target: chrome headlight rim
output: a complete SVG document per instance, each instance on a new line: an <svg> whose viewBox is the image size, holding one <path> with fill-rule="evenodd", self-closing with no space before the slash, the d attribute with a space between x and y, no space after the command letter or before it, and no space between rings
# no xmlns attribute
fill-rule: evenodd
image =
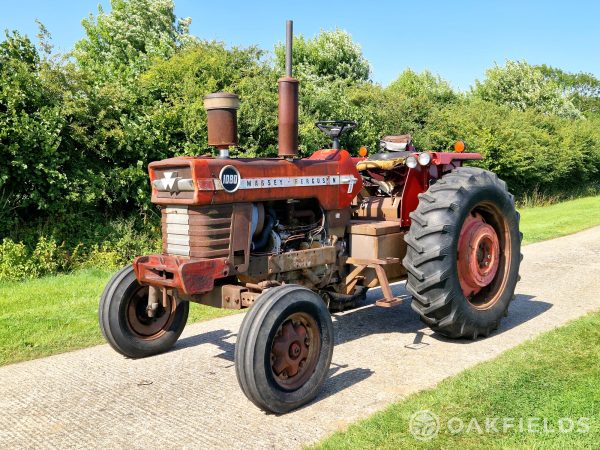
<svg viewBox="0 0 600 450"><path fill-rule="evenodd" d="M418 165L418 161L416 156L412 155L411 155L406 158L405 163L408 168L413 169L417 167Z"/></svg>
<svg viewBox="0 0 600 450"><path fill-rule="evenodd" d="M418 155L418 162L421 166L425 166L431 163L431 154L427 152L423 152Z"/></svg>

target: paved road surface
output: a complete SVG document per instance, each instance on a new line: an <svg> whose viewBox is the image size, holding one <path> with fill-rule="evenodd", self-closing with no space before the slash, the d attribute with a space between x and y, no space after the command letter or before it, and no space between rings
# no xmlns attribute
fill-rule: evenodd
<svg viewBox="0 0 600 450"><path fill-rule="evenodd" d="M475 341L451 341L438 336L422 325L408 304L388 310L370 305L335 317L336 346L329 378L321 394L312 404L285 416L268 415L255 408L238 389L233 366L234 344L242 315L231 316L189 326L172 352L143 360L131 360L121 357L106 345L0 368L0 448L129 448L152 449L183 448L288 448L310 443L411 393L434 385L443 379L479 362L493 357L527 339L600 307L600 226L574 235L525 247L521 281L517 288L518 295L500 329L488 338ZM368 296L371 302L381 294L376 289ZM397 294L405 293L403 284L393 287Z"/></svg>

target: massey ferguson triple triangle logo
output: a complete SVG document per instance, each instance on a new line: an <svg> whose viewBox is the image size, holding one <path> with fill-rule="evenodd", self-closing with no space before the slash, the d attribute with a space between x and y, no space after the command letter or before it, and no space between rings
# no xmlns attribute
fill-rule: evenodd
<svg viewBox="0 0 600 450"><path fill-rule="evenodd" d="M237 168L231 165L227 165L222 168L219 175L219 179L223 187L226 192L231 193L237 191L240 186L241 178L240 174Z"/></svg>
<svg viewBox="0 0 600 450"><path fill-rule="evenodd" d="M173 190L173 188L177 179L178 172L164 172L164 178L160 181L162 181L162 185L169 191Z"/></svg>

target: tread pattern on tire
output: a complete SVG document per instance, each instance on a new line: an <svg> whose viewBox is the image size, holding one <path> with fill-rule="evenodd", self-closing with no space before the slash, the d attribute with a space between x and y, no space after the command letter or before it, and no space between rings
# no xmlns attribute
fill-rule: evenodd
<svg viewBox="0 0 600 450"><path fill-rule="evenodd" d="M122 300L119 296L119 291L121 291L132 282L135 282L135 276L132 264L128 265L116 273L108 282L101 296L98 309L98 318L101 331L106 340L113 349L122 355L133 358L137 358L149 356L167 351L178 339L186 324L189 312L189 302L174 300L179 302L175 312L176 316L167 333L154 340L144 341L132 336L130 332L122 327L115 315L115 309Z"/></svg>
<svg viewBox="0 0 600 450"><path fill-rule="evenodd" d="M246 313L236 339L235 352L235 363L236 375L240 387L248 399L258 407L266 411L276 413L285 413L311 400L318 394L318 390L325 378L330 365L333 348L333 329L330 316L325 304L322 303L323 311L329 321L328 325L329 329L329 350L322 349L325 360L325 366L323 377L317 376L311 391L302 401L298 401L294 404L284 404L277 400L273 401L267 392L263 392L258 385L254 369L256 361L255 356L259 334L265 331L260 327L277 306L278 299L284 299L287 294L297 290L305 290L311 293L318 301L322 302L318 295L306 288L292 284L269 289L261 295L250 310Z"/></svg>
<svg viewBox="0 0 600 450"><path fill-rule="evenodd" d="M258 320L262 320L272 297L276 295L282 295L281 290L278 294L277 290L272 289L264 293L246 314L241 325L236 341L234 356L235 361L239 361L244 364L254 355L254 348L247 348L252 347L248 338L250 330L255 329L252 324ZM254 404L260 408L264 408L264 406L257 397L256 392L256 385L251 386L249 377L245 376L250 372L239 370L236 363L236 376L243 392ZM290 291L293 286L286 286Z"/></svg>
<svg viewBox="0 0 600 450"><path fill-rule="evenodd" d="M122 349L120 348L111 332L109 323L108 322L108 309L110 305L110 300L113 296L115 291L120 283L129 273L133 271L133 267L129 265L120 270L112 276L102 293L98 309L98 315L101 332L111 347L119 353L123 353Z"/></svg>
<svg viewBox="0 0 600 450"><path fill-rule="evenodd" d="M460 167L445 175L429 188L427 192L419 195L420 200L417 209L410 214L412 224L409 231L406 235L407 251L403 264L408 273L407 289L413 298L411 305L425 323L435 331L450 337L466 337L474 339L481 335L487 336L499 326L500 319L505 315L510 302L514 297L513 292L498 319L482 326L465 316L457 307L459 294L465 302L462 292L458 293L453 278L456 271L455 264L455 238L458 233L455 228L460 220L461 206L469 195L477 190L491 186L505 194L515 214L518 229L519 213L514 210L514 197L507 190L506 183L498 178L496 174L482 169L469 167ZM519 251L523 233L518 232L519 262L523 258Z"/></svg>

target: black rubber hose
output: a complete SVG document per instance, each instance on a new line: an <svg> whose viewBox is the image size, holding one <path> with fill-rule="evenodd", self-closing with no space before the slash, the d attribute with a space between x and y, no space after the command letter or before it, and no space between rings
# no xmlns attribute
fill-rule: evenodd
<svg viewBox="0 0 600 450"><path fill-rule="evenodd" d="M269 237L275 223L275 219L271 213L266 214L265 222L266 221L262 231L257 238L257 239L252 242L253 251L261 251L267 245Z"/></svg>

